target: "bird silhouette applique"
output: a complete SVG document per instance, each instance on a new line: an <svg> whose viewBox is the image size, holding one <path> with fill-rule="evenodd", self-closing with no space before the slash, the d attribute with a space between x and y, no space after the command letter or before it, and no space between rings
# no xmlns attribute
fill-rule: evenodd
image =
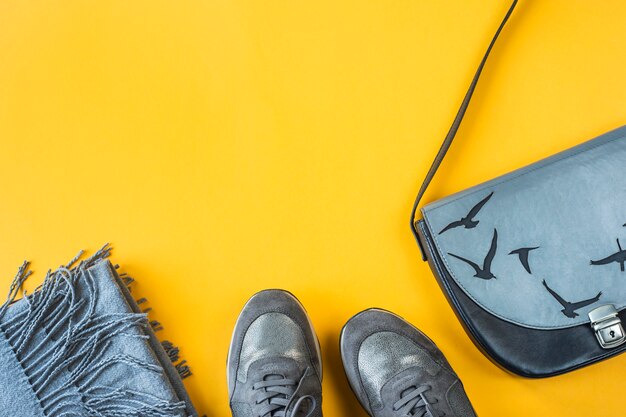
<svg viewBox="0 0 626 417"><path fill-rule="evenodd" d="M473 228L477 226L479 222L478 220L474 220L474 218L479 212L482 208L493 195L493 192L492 192L473 207L466 216L460 219L449 224L443 229L439 233L440 235L445 232L451 229L463 226L464 228L469 229Z"/></svg>
<svg viewBox="0 0 626 417"><path fill-rule="evenodd" d="M482 267L472 261L452 253L448 253L449 255L462 261L466 263L472 267L475 271L474 277L486 280L495 279L495 275L491 272L491 266L497 250L497 239L498 237L496 228L494 232L492 239L491 246L483 262Z"/></svg>
<svg viewBox="0 0 626 417"><path fill-rule="evenodd" d="M517 249L514 250L509 253L509 255L518 255L519 259L523 266L526 271L530 274L532 274L531 269L529 263L529 252L533 250L540 248L538 246L536 247L525 247Z"/></svg>
<svg viewBox="0 0 626 417"><path fill-rule="evenodd" d="M613 262L619 263L621 271L623 272L625 271L626 255L626 250L622 249L619 239L617 239L617 243L619 251L605 258L595 261L591 259L590 265L604 265L609 264Z"/></svg>
<svg viewBox="0 0 626 417"><path fill-rule="evenodd" d="M573 303L569 302L565 300L558 294L548 286L545 280L543 280L543 284L550 294L564 307L561 311L566 317L573 318L579 316L575 311L588 305L592 304L596 302L601 298L602 292L600 292L593 298Z"/></svg>

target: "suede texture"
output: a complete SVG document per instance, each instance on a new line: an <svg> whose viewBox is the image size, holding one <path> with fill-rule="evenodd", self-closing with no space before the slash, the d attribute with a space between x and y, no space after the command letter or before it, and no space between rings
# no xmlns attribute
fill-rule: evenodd
<svg viewBox="0 0 626 417"><path fill-rule="evenodd" d="M317 405L310 417L322 417L322 396L321 392L322 366L318 341L306 312L298 300L290 293L280 290L266 290L255 295L246 303L237 321L233 335L228 360L228 382L231 409L234 417L246 417L254 415L254 409L261 393L253 388L255 384L263 381L265 376L274 375L300 382L298 396L309 395L313 397ZM289 416L295 402L286 411Z"/></svg>
<svg viewBox="0 0 626 417"><path fill-rule="evenodd" d="M456 383L462 386L460 381L443 354L429 338L403 319L387 311L376 309L371 309L360 313L349 320L342 331L340 345L342 359L347 378L353 391L366 411L373 417L397 417L397 412L393 410L394 403L399 400L403 390L411 386L429 385L432 389L424 395L437 402L434 406L440 412L445 412L449 415L460 417L475 417L474 412L463 390L451 389ZM386 369L379 369L380 374L385 375L385 381L371 381L374 374L364 370L373 362ZM388 346L367 346L374 336L381 335L386 336L377 341ZM389 337L395 337L403 341L390 342ZM391 348L399 351L390 352Z"/></svg>

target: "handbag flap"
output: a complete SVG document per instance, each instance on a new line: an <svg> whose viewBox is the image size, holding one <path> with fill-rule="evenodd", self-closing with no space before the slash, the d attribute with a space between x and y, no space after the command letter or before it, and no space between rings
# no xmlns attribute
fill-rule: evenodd
<svg viewBox="0 0 626 417"><path fill-rule="evenodd" d="M626 125L611 132L534 164L430 204L422 209L423 218L432 235L434 245L450 275L461 289L483 309L500 318L521 326L540 329L566 328L589 322L588 312L599 306L612 303L619 311L626 308Z"/></svg>

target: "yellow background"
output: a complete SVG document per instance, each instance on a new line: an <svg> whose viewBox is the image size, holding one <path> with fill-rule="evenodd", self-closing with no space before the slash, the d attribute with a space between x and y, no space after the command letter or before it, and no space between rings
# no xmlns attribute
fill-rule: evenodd
<svg viewBox="0 0 626 417"><path fill-rule="evenodd" d="M421 328L438 343L459 373L480 416L624 416L623 389L626 355L548 381L513 377L493 365L469 342L419 253L408 226L408 215L415 192L450 123L480 57L509 4L500 0L338 0L200 1L123 0L5 1L0 3L0 285L5 288L23 258L33 259L36 272L29 287L42 280L45 270L71 258L79 248L94 250L108 240L115 245L113 260L139 280L135 294L149 298L155 315L167 328L161 336L178 342L196 374L185 382L200 412L217 417L228 416L225 361L231 331L240 308L251 294L268 286L290 289L305 303L320 336L325 360L324 411L327 416L365 416L349 391L338 356L338 333L347 318L372 305L393 310ZM494 53L459 136L426 200L430 201L504 173L618 127L626 122L626 1L522 0Z"/></svg>

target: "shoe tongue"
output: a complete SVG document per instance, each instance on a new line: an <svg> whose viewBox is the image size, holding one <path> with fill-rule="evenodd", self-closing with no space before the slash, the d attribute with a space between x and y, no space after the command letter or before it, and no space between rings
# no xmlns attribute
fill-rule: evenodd
<svg viewBox="0 0 626 417"><path fill-rule="evenodd" d="M409 394L413 392L416 388L416 386L412 385L407 388L401 391L400 397L404 397Z"/></svg>
<svg viewBox="0 0 626 417"><path fill-rule="evenodd" d="M286 378L282 375L278 374L269 374L265 376L264 376L263 380L266 381L276 380L280 380Z"/></svg>
<svg viewBox="0 0 626 417"><path fill-rule="evenodd" d="M264 358L253 363L250 368L250 372L258 377L263 377L264 380L293 379L297 379L302 375L302 371L298 366L296 362L289 358Z"/></svg>
<svg viewBox="0 0 626 417"><path fill-rule="evenodd" d="M398 395L399 392L403 396L404 396L410 393L420 385L429 382L428 374L416 367L402 371L395 375L383 386L382 390L387 392L392 395Z"/></svg>

